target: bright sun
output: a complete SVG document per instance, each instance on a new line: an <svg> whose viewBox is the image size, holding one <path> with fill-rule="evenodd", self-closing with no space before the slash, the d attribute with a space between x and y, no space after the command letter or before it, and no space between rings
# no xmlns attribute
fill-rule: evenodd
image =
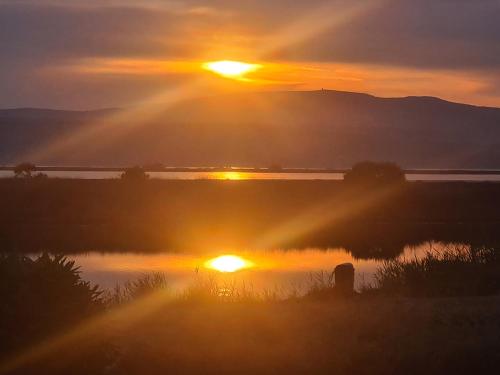
<svg viewBox="0 0 500 375"><path fill-rule="evenodd" d="M261 68L261 65L241 62L237 61L224 60L220 61L216 61L204 63L203 66L204 69L215 73L225 77L230 78L236 79L240 78L246 74L257 70Z"/></svg>
<svg viewBox="0 0 500 375"><path fill-rule="evenodd" d="M234 272L246 268L251 267L253 264L249 261L238 256L232 255L224 255L208 260L204 265L208 268L214 269L221 272Z"/></svg>

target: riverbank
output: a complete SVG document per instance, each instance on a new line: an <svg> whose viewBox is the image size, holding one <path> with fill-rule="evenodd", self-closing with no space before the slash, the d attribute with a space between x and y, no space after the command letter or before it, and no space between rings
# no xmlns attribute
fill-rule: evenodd
<svg viewBox="0 0 500 375"><path fill-rule="evenodd" d="M1 210L0 215L0 243L5 251L32 251L48 250L72 253L94 249L113 251L148 251L223 248L266 249L270 248L345 247L360 257L390 257L401 252L405 245L433 241L497 244L500 238L500 183L461 183L457 182L421 183L408 182L391 189L355 189L339 181L176 181L154 180L131 183L119 180L5 179L0 181Z"/></svg>
<svg viewBox="0 0 500 375"><path fill-rule="evenodd" d="M349 171L351 168L284 168L277 166L266 168L238 167L170 167L154 164L141 167L147 172L236 172L259 173L279 173L283 174L290 173L326 173L343 174ZM406 175L417 174L468 175L496 175L500 174L500 169L429 169L421 168L408 168L402 170ZM122 172L128 168L127 166L120 167L116 166L40 166L34 166L34 171L45 172L51 171L66 172ZM0 165L0 171L14 171L17 167L14 165Z"/></svg>

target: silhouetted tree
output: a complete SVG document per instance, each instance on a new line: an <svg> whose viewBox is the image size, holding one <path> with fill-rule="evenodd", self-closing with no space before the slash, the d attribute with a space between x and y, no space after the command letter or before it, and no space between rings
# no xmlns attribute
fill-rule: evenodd
<svg viewBox="0 0 500 375"><path fill-rule="evenodd" d="M397 164L386 162L370 162L361 162L354 165L351 170L345 173L344 177L344 181L351 184L372 186L375 185L384 185L405 182L405 176L404 172Z"/></svg>
<svg viewBox="0 0 500 375"><path fill-rule="evenodd" d="M142 181L146 180L150 177L149 176L142 167L138 166L133 166L135 167L128 168L120 175L121 179L127 181Z"/></svg>
<svg viewBox="0 0 500 375"><path fill-rule="evenodd" d="M31 178L32 176L32 172L36 170L36 166L34 164L25 162L15 166L14 171L15 177L20 178Z"/></svg>
<svg viewBox="0 0 500 375"><path fill-rule="evenodd" d="M0 357L9 356L12 352L22 350L48 337L66 332L85 319L105 310L105 304L101 297L102 292L99 288L81 279L79 269L74 263L61 256L51 256L46 254L36 257L11 254L9 255L0 255L0 342ZM67 366L74 366L74 362L66 363L67 357L58 353L51 353L52 357L45 359L43 363L30 365L26 364L28 368L20 368L18 373L26 374L35 373L39 374L52 373L94 373L108 365L110 351L107 345L97 344L93 348L83 345L79 348L68 348L71 352L67 355L79 359L77 368L68 369ZM48 369L40 370L40 364ZM57 371L49 371L48 368Z"/></svg>

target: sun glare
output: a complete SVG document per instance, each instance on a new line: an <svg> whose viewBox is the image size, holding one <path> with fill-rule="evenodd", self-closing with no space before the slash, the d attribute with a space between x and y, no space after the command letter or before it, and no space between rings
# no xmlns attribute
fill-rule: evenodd
<svg viewBox="0 0 500 375"><path fill-rule="evenodd" d="M216 61L204 63L203 66L204 69L228 78L238 79L242 77L246 74L257 70L261 68L261 65L257 64L246 63L237 61L224 60L222 61Z"/></svg>
<svg viewBox="0 0 500 375"><path fill-rule="evenodd" d="M206 267L216 270L220 272L234 272L238 271L242 269L251 267L253 264L249 261L238 256L232 255L224 255L208 260L205 264Z"/></svg>

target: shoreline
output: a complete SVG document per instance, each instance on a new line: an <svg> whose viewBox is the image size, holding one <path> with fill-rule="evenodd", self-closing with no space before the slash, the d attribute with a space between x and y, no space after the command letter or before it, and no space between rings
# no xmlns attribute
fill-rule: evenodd
<svg viewBox="0 0 500 375"><path fill-rule="evenodd" d="M275 174L298 173L333 173L347 173L351 168L275 168L233 167L153 167L143 166L144 172L190 172L194 173L199 172L228 172L255 173L271 173ZM500 169L427 169L409 168L402 171L407 175L417 174L460 175L500 175ZM42 172L46 171L77 172L122 172L128 168L128 166L119 167L105 166L96 166L92 167L82 166L36 166L33 170ZM0 166L0 171L13 171L17 166L9 165Z"/></svg>

